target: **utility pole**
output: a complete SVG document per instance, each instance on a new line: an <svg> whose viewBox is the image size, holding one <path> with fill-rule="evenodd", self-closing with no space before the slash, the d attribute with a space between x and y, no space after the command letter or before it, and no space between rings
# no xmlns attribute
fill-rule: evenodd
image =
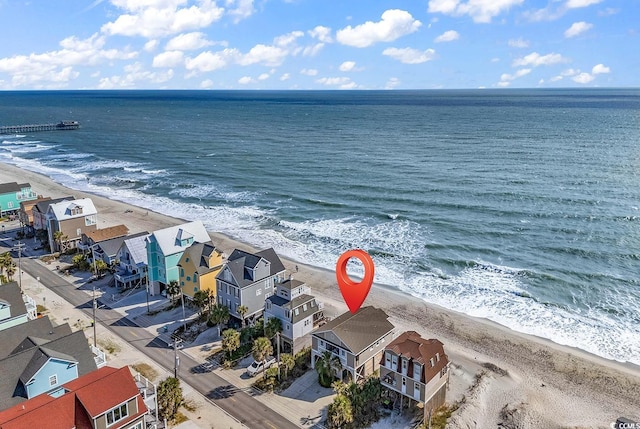
<svg viewBox="0 0 640 429"><path fill-rule="evenodd" d="M94 273L97 281L98 276L97 267L95 256L94 248L95 244L91 246L92 256L94 268Z"/></svg>
<svg viewBox="0 0 640 429"><path fill-rule="evenodd" d="M278 381L280 381L280 332L278 332L276 333L277 345L277 356L278 374Z"/></svg>
<svg viewBox="0 0 640 429"><path fill-rule="evenodd" d="M149 303L149 287L148 270L148 266L147 269L145 273L146 281L146 298L147 310L147 314L151 313L150 312Z"/></svg>
<svg viewBox="0 0 640 429"><path fill-rule="evenodd" d="M19 266L18 264L19 278L19 286L21 293L22 291L22 278L21 259L21 255L22 249L25 245L25 244L18 241L18 243L14 245L14 250L17 250L18 252Z"/></svg>
<svg viewBox="0 0 640 429"><path fill-rule="evenodd" d="M93 310L93 331L94 343L94 347L97 347L96 326L96 308L97 304L95 296L95 285L93 285L93 290L92 288L93 296L93 306L92 304Z"/></svg>
<svg viewBox="0 0 640 429"><path fill-rule="evenodd" d="M182 286L181 289L181 297L182 309L183 329L183 335L186 334L186 322L185 313L184 298L184 294ZM185 338L187 337L182 337Z"/></svg>
<svg viewBox="0 0 640 429"><path fill-rule="evenodd" d="M174 336L174 378L178 378L179 361L179 357L177 351L177 343L178 339Z"/></svg>

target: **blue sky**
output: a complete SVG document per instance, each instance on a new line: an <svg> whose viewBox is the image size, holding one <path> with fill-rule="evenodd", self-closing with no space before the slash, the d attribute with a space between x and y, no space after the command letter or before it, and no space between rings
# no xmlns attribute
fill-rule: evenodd
<svg viewBox="0 0 640 429"><path fill-rule="evenodd" d="M0 0L0 90L55 89L379 89L590 87L638 87L640 83L640 0L345 0L63 0Z"/></svg>

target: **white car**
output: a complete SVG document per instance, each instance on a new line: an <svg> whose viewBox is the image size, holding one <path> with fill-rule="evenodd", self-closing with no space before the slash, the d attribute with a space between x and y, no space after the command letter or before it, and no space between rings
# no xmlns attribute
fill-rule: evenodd
<svg viewBox="0 0 640 429"><path fill-rule="evenodd" d="M270 367L277 362L275 357L269 357L264 360L260 362L254 361L247 369L247 374L251 377L255 376L256 374L260 373Z"/></svg>

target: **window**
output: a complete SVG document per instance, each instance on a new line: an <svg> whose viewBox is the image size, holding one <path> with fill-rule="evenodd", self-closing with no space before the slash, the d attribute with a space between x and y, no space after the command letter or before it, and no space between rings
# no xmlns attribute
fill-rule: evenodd
<svg viewBox="0 0 640 429"><path fill-rule="evenodd" d="M440 358L440 357L439 353L436 353L436 361L439 362Z"/></svg>
<svg viewBox="0 0 640 429"><path fill-rule="evenodd" d="M420 380L421 378L421 365L417 363L414 360L413 377L416 380Z"/></svg>
<svg viewBox="0 0 640 429"><path fill-rule="evenodd" d="M271 308L271 303L272 302L268 301L266 303L266 307L269 311Z"/></svg>
<svg viewBox="0 0 640 429"><path fill-rule="evenodd" d="M297 307L294 311L295 315L298 316L299 314L299 310Z"/></svg>
<svg viewBox="0 0 640 429"><path fill-rule="evenodd" d="M256 296L258 296L262 295L262 289L258 288L257 290L256 288Z"/></svg>
<svg viewBox="0 0 640 429"><path fill-rule="evenodd" d="M184 282L183 281L180 282L182 287L183 285L184 287Z"/></svg>
<svg viewBox="0 0 640 429"><path fill-rule="evenodd" d="M143 429L143 422L139 422L137 423L133 426L127 429Z"/></svg>
<svg viewBox="0 0 640 429"><path fill-rule="evenodd" d="M184 275L184 270L182 267L180 270L180 276L183 277L184 277L185 273Z"/></svg>
<svg viewBox="0 0 640 429"><path fill-rule="evenodd" d="M240 292L239 288L233 288L233 293L236 298L240 296Z"/></svg>
<svg viewBox="0 0 640 429"><path fill-rule="evenodd" d="M285 318L289 319L290 317L290 310L285 310Z"/></svg>
<svg viewBox="0 0 640 429"><path fill-rule="evenodd" d="M187 257L186 256L185 262L189 262L189 258Z"/></svg>
<svg viewBox="0 0 640 429"><path fill-rule="evenodd" d="M434 358L431 358L430 361L431 367L434 367Z"/></svg>
<svg viewBox="0 0 640 429"><path fill-rule="evenodd" d="M128 417L128 408L126 403L117 407L106 413L107 426L109 426L127 417Z"/></svg>
<svg viewBox="0 0 640 429"><path fill-rule="evenodd" d="M194 273L193 278L193 282L196 283L197 281L197 275L198 277L197 273Z"/></svg>
<svg viewBox="0 0 640 429"><path fill-rule="evenodd" d="M419 394L420 388L420 384L416 382L414 384L414 392Z"/></svg>
<svg viewBox="0 0 640 429"><path fill-rule="evenodd" d="M191 276L187 276L186 279L187 281L191 281Z"/></svg>
<svg viewBox="0 0 640 429"><path fill-rule="evenodd" d="M198 287L194 287L194 293L198 291Z"/></svg>
<svg viewBox="0 0 640 429"><path fill-rule="evenodd" d="M306 302L303 306L303 311L306 312L307 310L307 306Z"/></svg>
<svg viewBox="0 0 640 429"><path fill-rule="evenodd" d="M57 379L57 375L54 374L49 377L49 384L50 386L54 386L58 383Z"/></svg>
<svg viewBox="0 0 640 429"><path fill-rule="evenodd" d="M406 374L408 364L407 359L403 358L402 359L402 372Z"/></svg>
<svg viewBox="0 0 640 429"><path fill-rule="evenodd" d="M397 357L398 356L394 355L392 357L392 368L397 368Z"/></svg>
<svg viewBox="0 0 640 429"><path fill-rule="evenodd" d="M310 320L308 319L307 318L304 322L304 326L308 326L310 324Z"/></svg>
<svg viewBox="0 0 640 429"><path fill-rule="evenodd" d="M325 345L323 340L320 340L320 346L324 347L324 345Z"/></svg>
<svg viewBox="0 0 640 429"><path fill-rule="evenodd" d="M81 228L77 228L76 234L77 236L81 236L82 234L82 230Z"/></svg>
<svg viewBox="0 0 640 429"><path fill-rule="evenodd" d="M85 226L97 225L97 216L95 215L85 216Z"/></svg>

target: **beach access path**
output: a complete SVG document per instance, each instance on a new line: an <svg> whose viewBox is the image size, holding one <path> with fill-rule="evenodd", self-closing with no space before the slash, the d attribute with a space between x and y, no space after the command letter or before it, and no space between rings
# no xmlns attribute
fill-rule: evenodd
<svg viewBox="0 0 640 429"><path fill-rule="evenodd" d="M486 319L473 317L431 304L393 288L375 283L364 303L383 309L389 316L398 334L406 330L415 330L425 338L436 338L442 341L452 366L451 386L446 401L451 402L465 398L465 402L451 418L448 427L453 428L509 426L524 428L607 428L620 416L640 421L640 409L638 397L640 390L640 368L635 365L612 361L538 337L517 332ZM29 182L37 193L55 198L70 195L92 198L98 210L99 229L125 223L132 233L155 230L180 224L186 221L143 208L65 187L40 174L0 163L0 182ZM298 279L307 283L317 298L327 306L332 305L341 312L347 311L336 284L334 271L306 265L304 261L281 257L285 266ZM254 252L270 246L265 243L258 249L214 231L208 231L217 248L229 253L235 248ZM300 272L294 272L297 264Z"/></svg>

